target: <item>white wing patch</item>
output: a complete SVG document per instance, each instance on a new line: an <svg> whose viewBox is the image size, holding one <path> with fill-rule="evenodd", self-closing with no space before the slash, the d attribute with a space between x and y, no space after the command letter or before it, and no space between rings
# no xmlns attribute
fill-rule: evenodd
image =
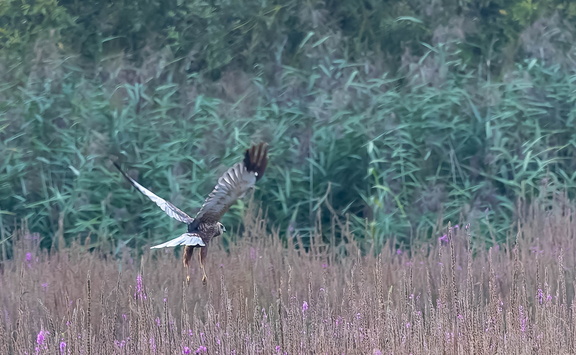
<svg viewBox="0 0 576 355"><path fill-rule="evenodd" d="M155 246L152 246L151 249L154 249L170 247L174 247L182 245L199 246L205 247L205 244L198 234L194 233L185 233L180 236L169 241Z"/></svg>
<svg viewBox="0 0 576 355"><path fill-rule="evenodd" d="M195 220L168 201L161 198L140 184L129 176L115 163L114 164L116 167L131 184L143 194L156 204L169 216L181 222L189 224Z"/></svg>

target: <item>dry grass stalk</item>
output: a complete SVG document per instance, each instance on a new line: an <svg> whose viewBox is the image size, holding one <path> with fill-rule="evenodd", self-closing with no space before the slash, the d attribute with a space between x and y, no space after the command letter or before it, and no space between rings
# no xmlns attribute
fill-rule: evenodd
<svg viewBox="0 0 576 355"><path fill-rule="evenodd" d="M243 239L225 249L216 245L207 265L214 277L206 287L195 277L189 286L184 283L184 271L175 267L173 251L145 252L138 263L136 251L127 249L118 259L110 258L104 251L88 252L86 247L77 243L55 252L41 250L17 236L13 259L5 260L1 283L0 304L3 320L0 324L0 350L4 353L74 354L79 353L117 354L134 353L150 354L199 353L225 354L260 353L282 354L287 353L440 354L571 353L576 331L574 308L574 254L563 252L576 248L576 212L559 207L547 212L532 209L533 222L527 219L520 223L515 245L496 245L488 249L465 228L448 227L447 238L441 238L408 253L387 248L378 256L360 256L356 245L341 246L348 256L341 256L324 243L317 230L311 252L283 246L277 232L269 233L264 216L259 212L248 212Z"/></svg>

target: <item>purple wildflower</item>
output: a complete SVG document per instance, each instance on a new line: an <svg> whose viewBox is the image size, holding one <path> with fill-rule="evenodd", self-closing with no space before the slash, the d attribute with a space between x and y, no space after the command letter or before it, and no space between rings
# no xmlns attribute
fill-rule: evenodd
<svg viewBox="0 0 576 355"><path fill-rule="evenodd" d="M126 340L120 340L122 341L114 340L115 345L119 348L122 349L126 344Z"/></svg>
<svg viewBox="0 0 576 355"><path fill-rule="evenodd" d="M281 348L278 344L276 347L275 345L275 350L276 352L280 352Z"/></svg>
<svg viewBox="0 0 576 355"><path fill-rule="evenodd" d="M537 246L533 246L528 249L533 253L541 254L545 251L539 249Z"/></svg>
<svg viewBox="0 0 576 355"><path fill-rule="evenodd" d="M441 237L439 239L440 242L448 242L449 240L447 234L446 234Z"/></svg>
<svg viewBox="0 0 576 355"><path fill-rule="evenodd" d="M32 260L32 253L28 252L27 254L26 252L25 259L26 261L30 263Z"/></svg>
<svg viewBox="0 0 576 355"><path fill-rule="evenodd" d="M199 346L197 350L195 352L196 354L201 353L205 353L207 352L207 348L208 347L200 345L202 346Z"/></svg>
<svg viewBox="0 0 576 355"><path fill-rule="evenodd" d="M306 312L307 311L309 307L307 302L305 300L302 305L302 312Z"/></svg>
<svg viewBox="0 0 576 355"><path fill-rule="evenodd" d="M35 354L40 354L43 350L47 350L47 344L45 344L46 338L49 334L49 332L44 330L40 330L40 331L37 335L37 345L35 348Z"/></svg>
<svg viewBox="0 0 576 355"><path fill-rule="evenodd" d="M61 355L66 353L66 349L67 345L65 341L62 340L59 345L60 353Z"/></svg>
<svg viewBox="0 0 576 355"><path fill-rule="evenodd" d="M136 291L134 295L135 299L147 299L147 297L144 291L143 283L142 280L142 276L139 274L138 273L136 280Z"/></svg>
<svg viewBox="0 0 576 355"><path fill-rule="evenodd" d="M191 354L191 349L189 347L185 346L184 345L182 352L184 354Z"/></svg>
<svg viewBox="0 0 576 355"><path fill-rule="evenodd" d="M403 253L401 249L397 249L396 253L397 255L401 255Z"/></svg>
<svg viewBox="0 0 576 355"><path fill-rule="evenodd" d="M46 291L48 287L48 283L42 283L41 286L44 290L45 291Z"/></svg>
<svg viewBox="0 0 576 355"><path fill-rule="evenodd" d="M40 345L44 345L44 343L46 339L46 337L49 333L49 332L44 330L40 330L40 331L37 336L37 344Z"/></svg>
<svg viewBox="0 0 576 355"><path fill-rule="evenodd" d="M537 297L539 304L543 304L543 300L544 298L543 294L543 290L539 288L537 292Z"/></svg>
<svg viewBox="0 0 576 355"><path fill-rule="evenodd" d="M528 316L525 316L523 308L523 306L519 306L519 314L520 328L521 332L525 332L527 327L527 324Z"/></svg>
<svg viewBox="0 0 576 355"><path fill-rule="evenodd" d="M155 322L157 326L160 326L161 325L161 321L159 317L156 317Z"/></svg>

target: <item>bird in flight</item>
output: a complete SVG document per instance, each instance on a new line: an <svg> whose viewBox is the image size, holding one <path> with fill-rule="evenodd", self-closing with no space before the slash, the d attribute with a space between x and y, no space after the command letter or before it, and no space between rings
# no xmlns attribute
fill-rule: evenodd
<svg viewBox="0 0 576 355"><path fill-rule="evenodd" d="M243 161L236 164L230 168L219 178L217 183L194 218L185 213L170 202L163 199L141 185L125 173L116 162L112 162L126 179L138 190L159 206L167 215L179 221L187 224L187 232L178 237L161 244L151 247L151 249L180 246L184 244L183 263L188 272L187 281L189 281L189 267L194 248L200 248L199 261L203 275L202 280L205 284L207 280L204 264L209 244L212 238L219 236L226 230L223 224L218 221L237 199L242 198L248 191L252 189L257 181L262 178L268 162L268 145L264 142L246 149Z"/></svg>

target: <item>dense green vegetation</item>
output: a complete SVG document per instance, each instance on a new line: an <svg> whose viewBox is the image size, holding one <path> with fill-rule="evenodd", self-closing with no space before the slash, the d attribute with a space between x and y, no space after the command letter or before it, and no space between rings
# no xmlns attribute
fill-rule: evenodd
<svg viewBox="0 0 576 355"><path fill-rule="evenodd" d="M576 76L574 70L576 5L570 1L550 0L438 1L433 5L423 1L247 1L240 3L221 1L125 1L109 3L95 1L7 0L0 7L0 241L6 241L23 218L31 231L40 233L46 247L60 239L91 236L93 243L147 243L171 237L179 227L126 185L107 160L115 157L143 184L187 210L197 208L220 172L235 161L252 140L271 142L272 163L256 194L274 228L281 228L283 238L298 234L305 238L317 222L324 226L325 236L339 238L342 225L331 219L333 212L352 221L354 237L377 249L390 237L402 243L437 235L439 226L449 220L485 230L490 239L502 239L518 217L517 199L541 196L540 202L564 190L573 198L576 175L576 141L575 118ZM236 206L224 221L234 226L245 209L245 201Z"/></svg>

